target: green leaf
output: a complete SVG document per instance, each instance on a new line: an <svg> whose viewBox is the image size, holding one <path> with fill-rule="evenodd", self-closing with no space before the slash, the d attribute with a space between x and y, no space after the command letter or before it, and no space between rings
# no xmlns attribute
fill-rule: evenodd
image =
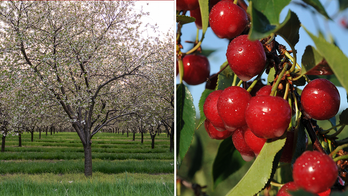
<svg viewBox="0 0 348 196"><path fill-rule="evenodd" d="M317 78L324 78L330 81L336 86L342 86L341 84L335 75L308 75L308 78L311 80L313 80Z"/></svg>
<svg viewBox="0 0 348 196"><path fill-rule="evenodd" d="M339 10L342 11L346 9L347 7L348 9L348 1L346 0L339 0Z"/></svg>
<svg viewBox="0 0 348 196"><path fill-rule="evenodd" d="M176 21L182 23L180 24L185 24L195 22L195 18L193 17L188 16L184 15L177 15L176 20Z"/></svg>
<svg viewBox="0 0 348 196"><path fill-rule="evenodd" d="M332 70L343 87L348 91L348 65L347 67L348 58L344 54L338 47L333 44L329 43L324 39L315 36L311 33L305 28L304 27L305 30L312 39L316 46L318 52L325 58L329 65Z"/></svg>
<svg viewBox="0 0 348 196"><path fill-rule="evenodd" d="M198 135L197 135L194 146L191 146L191 147L188 153L189 156L192 157L190 163L189 162L190 167L187 174L189 179L193 179L196 172L200 170L202 166L203 154L203 146L202 141Z"/></svg>
<svg viewBox="0 0 348 196"><path fill-rule="evenodd" d="M298 43L299 39L299 30L301 26L301 23L297 15L293 12L289 10L287 15L283 22L277 27L275 33L282 36L288 43L292 48L294 53L296 51L293 47Z"/></svg>
<svg viewBox="0 0 348 196"><path fill-rule="evenodd" d="M252 23L251 24L251 28L249 34L249 40L257 40L268 37L273 33L278 34L284 38L292 48L295 52L294 47L299 40L299 34L300 22L296 14L289 10L287 16L281 24L275 24L270 23L269 19L260 11L254 7L252 3L249 6Z"/></svg>
<svg viewBox="0 0 348 196"><path fill-rule="evenodd" d="M198 127L203 124L206 118L203 110L203 106L205 102L205 100L210 93L214 91L213 90L207 89L205 89L202 94L199 101L200 118L200 119Z"/></svg>
<svg viewBox="0 0 348 196"><path fill-rule="evenodd" d="M340 114L339 118L340 120L340 124L343 124L348 125L348 108L346 109Z"/></svg>
<svg viewBox="0 0 348 196"><path fill-rule="evenodd" d="M203 35L204 35L208 27L209 19L209 0L199 0L200 9L201 13L202 25L202 31Z"/></svg>
<svg viewBox="0 0 348 196"><path fill-rule="evenodd" d="M268 78L267 79L268 83L266 84L270 84L274 81L275 77L275 69L276 68L272 67L269 72L268 74Z"/></svg>
<svg viewBox="0 0 348 196"><path fill-rule="evenodd" d="M249 34L249 39L252 40L258 40L267 37L272 33L275 31L276 26L271 24L267 17L260 11L254 7L252 2L251 1L248 7L248 11L251 17L251 26Z"/></svg>
<svg viewBox="0 0 348 196"><path fill-rule="evenodd" d="M218 78L216 90L223 90L228 87L232 85L234 77L234 72L231 70L230 66L227 66L218 76ZM227 61L220 66L220 70L224 68L228 63ZM237 79L237 84L239 80L240 79Z"/></svg>
<svg viewBox="0 0 348 196"><path fill-rule="evenodd" d="M302 57L302 74L313 75L332 75L333 73L331 69L324 58L321 55L315 48L311 46L307 46L304 53Z"/></svg>
<svg viewBox="0 0 348 196"><path fill-rule="evenodd" d="M289 4L291 0L276 0L278 1L271 0L273 1L267 0L252 0L253 7L254 7L262 13L268 20L270 24L278 24L279 22L279 16L284 7L288 5Z"/></svg>
<svg viewBox="0 0 348 196"><path fill-rule="evenodd" d="M331 19L328 15L325 9L319 0L302 0L306 3L311 6L315 9L321 14L326 17L326 18L331 20Z"/></svg>
<svg viewBox="0 0 348 196"><path fill-rule="evenodd" d="M176 99L177 105L177 141L177 151L179 155L178 159L179 166L188 150L190 145L192 141L195 128L196 118L196 113L195 108L193 103L193 99L191 94L187 87L183 84L179 84L177 87L177 101Z"/></svg>
<svg viewBox="0 0 348 196"><path fill-rule="evenodd" d="M227 193L227 196L243 195L244 196L252 196L256 194L263 189L269 180L273 171L273 162L277 153L281 150L285 143L286 138L282 138L272 142L266 142L262 149L260 153L255 160L253 164L245 175L235 187Z"/></svg>
<svg viewBox="0 0 348 196"><path fill-rule="evenodd" d="M210 57L208 56L217 51L216 49L202 49L201 53L200 54L206 57Z"/></svg>
<svg viewBox="0 0 348 196"><path fill-rule="evenodd" d="M213 174L214 188L221 182L228 178L231 175L237 171L246 163L242 158L239 153L235 148L233 144L232 139L231 137L228 137L220 143L218 150L218 152L215 158L213 165Z"/></svg>
<svg viewBox="0 0 348 196"><path fill-rule="evenodd" d="M276 172L273 178L276 182L281 183L283 184L288 182L293 181L292 174L292 165L290 164L285 163L276 169Z"/></svg>

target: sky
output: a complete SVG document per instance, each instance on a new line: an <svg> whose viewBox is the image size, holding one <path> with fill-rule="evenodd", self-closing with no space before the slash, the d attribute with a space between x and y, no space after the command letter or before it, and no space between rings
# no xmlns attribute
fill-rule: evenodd
<svg viewBox="0 0 348 196"><path fill-rule="evenodd" d="M170 1L166 0L168 1L135 1L136 8L134 9L139 9L140 11L141 6L143 6L143 10L150 13L150 15L148 16L143 16L142 21L143 19L143 23L157 24L159 31L163 34L167 33L170 29L170 31L174 32L175 28L175 3L174 1ZM173 50L173 54L174 56L174 52Z"/></svg>
<svg viewBox="0 0 348 196"><path fill-rule="evenodd" d="M348 18L348 13L343 13L334 18L335 19L331 22L326 21L322 16L318 14L314 17L308 10L291 3L286 7L285 7L280 16L280 22L284 19L289 9L297 14L301 23L311 32L316 35L318 35L318 26L315 24L319 24L319 27L327 36L329 32L336 40L339 40L338 45L344 54L348 56L348 39L346 38L348 35L348 30L340 26L340 19L344 16ZM202 44L202 49L215 49L216 51L208 57L211 68L211 74L218 72L220 68L220 65L226 61L226 51L228 44L228 40L217 38L210 28L208 28L205 38ZM183 25L181 40L184 48L183 52L187 51L193 46L185 43L186 40L194 41L196 36L196 25L193 23ZM297 56L297 61L300 66L301 64L301 57L307 45L316 46L302 28L300 28L300 39L295 47L298 53ZM187 86L192 94L197 114L199 117L198 103L201 95L205 88L205 82L204 84L193 86ZM338 1L321 1L330 16L334 15L338 9ZM341 96L341 104L340 111L348 107L347 100L347 93L343 87L338 88ZM287 44L278 39L275 39L286 46ZM179 79L177 76L176 80L178 84ZM289 45L286 47L290 49Z"/></svg>

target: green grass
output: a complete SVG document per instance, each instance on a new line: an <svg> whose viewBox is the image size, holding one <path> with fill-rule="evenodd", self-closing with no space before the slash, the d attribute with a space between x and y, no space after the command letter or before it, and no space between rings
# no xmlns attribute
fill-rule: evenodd
<svg viewBox="0 0 348 196"><path fill-rule="evenodd" d="M11 161L1 162L0 173L2 174L25 173L31 174L50 173L58 174L73 173L84 173L84 161L82 160L70 161L72 160L52 161L32 161L24 160L22 161ZM121 160L113 161L93 160L93 172L99 172L103 173L112 174L127 172L142 173L154 174L159 173L173 173L174 170L173 161L155 160L129 160L119 161Z"/></svg>
<svg viewBox="0 0 348 196"><path fill-rule="evenodd" d="M151 149L150 147L146 147L140 148L134 145L132 149L128 146L123 146L121 149L120 145L118 148L107 148L93 147L92 149L92 153L168 153L168 149L166 148L159 148ZM56 147L52 148L34 147L30 147L26 146L28 147L7 147L5 148L5 152L84 152L83 147L78 148L76 147Z"/></svg>
<svg viewBox="0 0 348 196"><path fill-rule="evenodd" d="M3 152L5 153L0 153L0 160L16 160L21 159L19 160L26 159L34 160L43 159L56 159L61 160L59 159L70 160L80 159L84 158L84 152L53 152L55 153L49 152L18 152L14 153L8 152ZM137 159L141 160L152 159L160 159L164 160L173 159L173 155L170 153L92 153L92 159L114 160Z"/></svg>
<svg viewBox="0 0 348 196"><path fill-rule="evenodd" d="M37 175L27 175L23 174L0 176L0 195L13 196L33 196L37 195L44 196L63 196L61 195L78 196L82 195L97 196L119 195L126 196L140 195L149 196L160 196L173 195L174 186L173 183L173 174L153 175L134 173L125 173L114 175L108 175L97 173L94 174L92 178L86 178L82 175L73 175L69 174L60 176L47 173L49 174Z"/></svg>
<svg viewBox="0 0 348 196"><path fill-rule="evenodd" d="M22 134L22 147L18 147L18 136L7 136L6 142L5 152L0 153L0 195L12 196L61 195L128 195L174 195L174 153L169 151L169 138L164 134L155 137L155 148L151 150L151 139L148 133L144 135L144 143L140 143L140 134L137 134L134 142L132 135L109 133L98 133L92 140L92 164L93 174L92 178L85 178L84 173L84 154L82 144L76 133L60 133L51 135L42 133L40 140L38 132L34 134L34 140L32 143L29 132Z"/></svg>

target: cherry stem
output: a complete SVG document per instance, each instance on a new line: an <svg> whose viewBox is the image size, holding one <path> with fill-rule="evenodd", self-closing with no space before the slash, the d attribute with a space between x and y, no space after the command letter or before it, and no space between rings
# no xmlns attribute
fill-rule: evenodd
<svg viewBox="0 0 348 196"><path fill-rule="evenodd" d="M282 77L286 71L288 67L288 63L285 63L285 64L282 71L281 72L278 76L277 80L276 81L273 85L272 87L271 94L269 95L273 96L276 96L276 91L280 82L282 78Z"/></svg>
<svg viewBox="0 0 348 196"><path fill-rule="evenodd" d="M342 124L337 124L339 125L336 125L326 130L321 131L320 133L324 135L328 133L332 130L338 127L342 126Z"/></svg>
<svg viewBox="0 0 348 196"><path fill-rule="evenodd" d="M237 77L237 76L234 72L234 78L233 79L232 86L235 86L236 85Z"/></svg>
<svg viewBox="0 0 348 196"><path fill-rule="evenodd" d="M340 146L339 146L333 151L328 155L333 158L334 158L339 151L347 147L348 147L348 144L344 144Z"/></svg>
<svg viewBox="0 0 348 196"><path fill-rule="evenodd" d="M292 127L292 124L293 118L290 118L290 122L288 127L289 131ZM288 102L290 106L291 109L292 107L292 104L291 99L289 96L288 101ZM291 110L291 117L293 115L292 112L292 108ZM286 96L285 98L282 99L286 100Z"/></svg>
<svg viewBox="0 0 348 196"><path fill-rule="evenodd" d="M286 99L288 97L288 93L290 84L287 82L286 85L285 92L283 98L284 99Z"/></svg>
<svg viewBox="0 0 348 196"><path fill-rule="evenodd" d="M291 60L293 64L289 71L290 71L290 73L294 71L296 66L297 67L301 70L301 68L290 54L287 50L282 51L284 52L285 56Z"/></svg>
<svg viewBox="0 0 348 196"><path fill-rule="evenodd" d="M336 162L340 160L343 160L348 159L348 155L341 155L343 156L339 156L333 159L334 162Z"/></svg>
<svg viewBox="0 0 348 196"><path fill-rule="evenodd" d="M266 45L270 43L274 40L275 36L275 34L273 33L271 33L271 36L269 40L266 40L268 41L264 44Z"/></svg>
<svg viewBox="0 0 348 196"><path fill-rule="evenodd" d="M285 184L278 183L273 181L270 181L270 184L273 186L277 187L281 187Z"/></svg>
<svg viewBox="0 0 348 196"><path fill-rule="evenodd" d="M339 130L333 134L331 135L325 136L326 138L331 139L335 138L336 136L342 132L346 125L342 125L344 126L341 126Z"/></svg>
<svg viewBox="0 0 348 196"><path fill-rule="evenodd" d="M236 86L240 86L243 82L241 79Z"/></svg>
<svg viewBox="0 0 348 196"><path fill-rule="evenodd" d="M253 88L257 83L260 79L262 75L262 73L265 71L262 71L256 78L248 88L247 90L248 92L252 91Z"/></svg>
<svg viewBox="0 0 348 196"><path fill-rule="evenodd" d="M200 46L202 42L200 41L196 44L198 45L195 45L192 49L187 52L186 53L186 54L190 54L196 51Z"/></svg>
<svg viewBox="0 0 348 196"><path fill-rule="evenodd" d="M239 0L234 0L233 3L237 5L238 1Z"/></svg>
<svg viewBox="0 0 348 196"><path fill-rule="evenodd" d="M299 118L298 111L298 103L296 98L295 93L292 93L292 96L294 100L295 108L295 116L296 122L297 122Z"/></svg>
<svg viewBox="0 0 348 196"><path fill-rule="evenodd" d="M183 78L184 72L182 59L178 59L179 67L178 65L179 69L179 72L180 84L183 82Z"/></svg>

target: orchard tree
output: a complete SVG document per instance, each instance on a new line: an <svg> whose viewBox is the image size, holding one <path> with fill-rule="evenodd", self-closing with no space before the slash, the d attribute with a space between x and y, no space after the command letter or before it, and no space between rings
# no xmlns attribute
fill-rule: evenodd
<svg viewBox="0 0 348 196"><path fill-rule="evenodd" d="M319 16L330 22L348 7L346 1L338 1L338 12L330 15L320 1L298 1L282 0L278 1L256 0L245 1L239 0L208 1L208 0L191 1L177 0L177 70L180 79L176 89L177 105L177 151L178 169L177 192L181 193L180 187L188 187L196 195L206 195L223 188L228 189L223 193L229 196L236 195L250 196L257 195L330 195L345 195L344 191L347 185L347 155L348 139L340 137L348 121L348 109L338 112L342 102L338 87L348 90L348 58L336 44L341 40L326 39L322 32L317 36L300 22L299 14L285 7L290 4L301 7L313 14L315 18ZM211 51L205 49L202 44L209 38L207 32L208 27L218 38L227 40L227 49L222 57L225 61L217 74L210 74L210 64L206 57ZM188 149L206 145L198 139L194 141L199 144L192 145L192 140L195 132L199 127L203 127L212 140L221 140L212 165L204 165L199 154L188 153ZM193 180L179 175L188 168L192 175L202 167L212 167L212 184L198 184ZM297 48L299 44L299 34L301 28L309 37L314 46L308 45L305 49L300 63ZM202 92L197 109L195 108L191 92L197 84L201 84L207 81L206 89ZM195 22L197 29L192 29L193 34L197 32L196 40L182 40L185 25ZM183 50L184 41L194 44L192 48ZM283 10L287 14L284 20L280 23L280 14ZM331 128L324 128L319 125L327 121ZM233 176L239 180L231 182L228 178ZM196 110L199 110L200 118L196 120ZM205 148L211 153L208 144Z"/></svg>
<svg viewBox="0 0 348 196"><path fill-rule="evenodd" d="M151 75L144 66L159 64L163 56L166 43L156 38L148 37L142 37L141 24L140 20L142 16L148 14L141 11L135 12L133 8L134 2L124 1L98 2L0 2L0 20L4 37L1 41L3 65L10 69L28 71L21 77L35 75L27 78L52 97L54 102L59 104L83 144L85 157L85 176L92 176L92 160L91 149L92 137L105 126L121 117L137 114L137 107L130 104L126 107L118 108L118 104L127 105L126 97L132 95L131 87L127 82ZM112 103L110 96L114 98Z"/></svg>

